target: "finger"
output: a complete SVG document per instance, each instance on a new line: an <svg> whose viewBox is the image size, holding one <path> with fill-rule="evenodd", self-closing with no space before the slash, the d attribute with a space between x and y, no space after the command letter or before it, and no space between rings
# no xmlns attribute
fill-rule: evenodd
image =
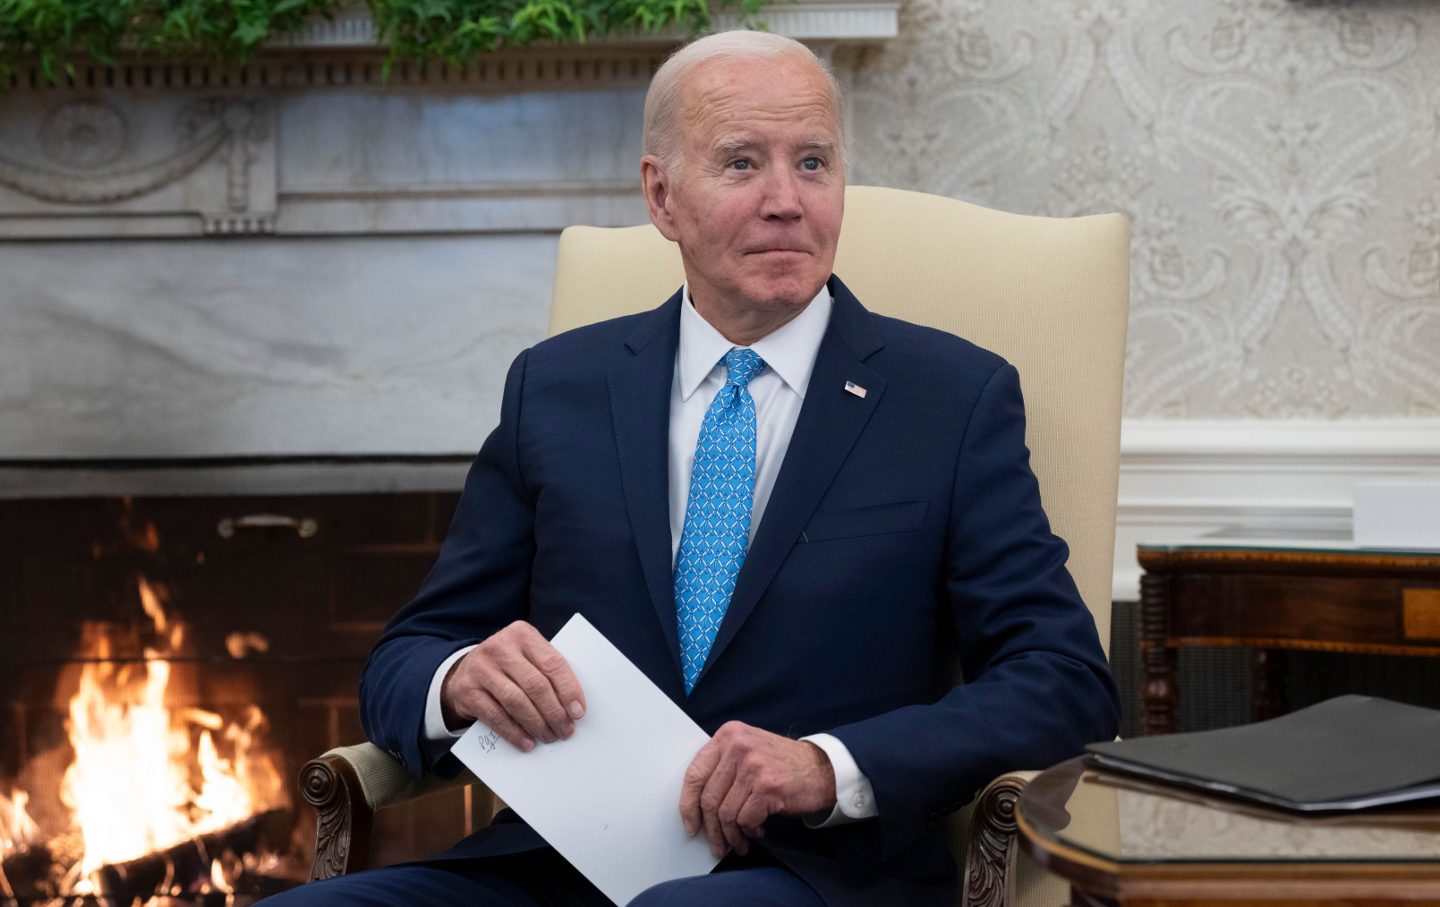
<svg viewBox="0 0 1440 907"><path fill-rule="evenodd" d="M567 737L573 733L574 726L556 694L549 677L541 671L522 653L518 654L506 667L510 680L523 691L545 724L553 740Z"/></svg>
<svg viewBox="0 0 1440 907"><path fill-rule="evenodd" d="M586 702L582 689L567 660L553 645L541 638L538 644L533 645L529 652L530 661L548 678L558 702L571 720L577 720L585 714Z"/></svg>
<svg viewBox="0 0 1440 907"><path fill-rule="evenodd" d="M717 815L714 811L707 811L702 808L702 826L712 854L717 860L724 857L727 846L725 836Z"/></svg>
<svg viewBox="0 0 1440 907"><path fill-rule="evenodd" d="M716 767L711 773L700 795L701 820L713 854L717 859L723 857L729 842L719 815L719 809L734 783L736 775L736 761L733 754L723 753Z"/></svg>
<svg viewBox="0 0 1440 907"><path fill-rule="evenodd" d="M488 678L485 688L487 692L495 698L513 721L521 726L529 736L547 743L554 742L555 737L527 693L506 674L501 673Z"/></svg>
<svg viewBox="0 0 1440 907"><path fill-rule="evenodd" d="M742 778L738 778L730 787L717 811L721 829L726 841L741 857L748 853L749 839L737 823L737 818L751 797L749 784Z"/></svg>
<svg viewBox="0 0 1440 907"><path fill-rule="evenodd" d="M763 823L778 810L775 802L752 791L737 811L735 819L736 825L743 830L748 837L754 838L763 837Z"/></svg>
<svg viewBox="0 0 1440 907"><path fill-rule="evenodd" d="M719 758L719 747L712 739L703 746L692 760L683 777L679 808L687 835L693 836L700 830L702 823L700 804L701 794Z"/></svg>
<svg viewBox="0 0 1440 907"><path fill-rule="evenodd" d="M533 738L514 722L497 700L483 689L476 689L473 694L476 717L513 746L527 752L534 748L535 742Z"/></svg>

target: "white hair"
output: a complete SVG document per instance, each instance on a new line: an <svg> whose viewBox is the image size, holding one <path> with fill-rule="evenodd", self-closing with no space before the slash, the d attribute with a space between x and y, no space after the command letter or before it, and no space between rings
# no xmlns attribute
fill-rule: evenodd
<svg viewBox="0 0 1440 907"><path fill-rule="evenodd" d="M658 157L668 166L675 165L681 95L680 88L685 76L701 64L716 60L750 60L780 57L790 57L810 62L822 73L828 86L837 126L843 138L842 107L842 90L831 68L803 44L790 38L767 32L738 29L708 35L683 46L668 57L653 76L645 100L643 126L643 142L645 153ZM844 141L840 138L842 157Z"/></svg>

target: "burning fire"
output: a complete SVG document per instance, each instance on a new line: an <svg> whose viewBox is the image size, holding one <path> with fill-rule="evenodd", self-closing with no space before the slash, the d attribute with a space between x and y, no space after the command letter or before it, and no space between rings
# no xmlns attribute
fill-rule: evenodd
<svg viewBox="0 0 1440 907"><path fill-rule="evenodd" d="M24 790L12 789L10 798L0 793L0 860L19 848L40 841L40 831L33 819L27 814L28 795Z"/></svg>
<svg viewBox="0 0 1440 907"><path fill-rule="evenodd" d="M101 625L87 626L82 644L87 660L80 672L78 689L69 703L67 730L74 757L62 778L60 795L83 842L83 858L66 876L74 893L94 893L96 869L138 858L247 819L265 809L285 804L279 769L257 742L266 717L253 705L239 721L228 722L217 713L195 708L171 709L166 702L174 658L185 650L187 625L166 615L162 589L140 579L139 596L154 633L153 644L144 646L144 660L121 660L113 637ZM0 794L0 858L21 846L38 842L39 832L25 811L26 792L14 790L8 799Z"/></svg>

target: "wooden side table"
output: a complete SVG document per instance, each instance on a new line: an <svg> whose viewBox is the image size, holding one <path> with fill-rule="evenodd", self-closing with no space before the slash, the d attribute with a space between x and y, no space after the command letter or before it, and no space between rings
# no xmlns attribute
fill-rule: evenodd
<svg viewBox="0 0 1440 907"><path fill-rule="evenodd" d="M1189 794L1087 768L1079 758L1040 773L1021 793L1015 810L1020 844L1038 863L1071 883L1073 907L1150 907L1274 905L1440 905L1440 809L1430 808L1312 818Z"/></svg>
<svg viewBox="0 0 1440 907"><path fill-rule="evenodd" d="M1188 646L1248 647L1254 651L1253 721L1288 712L1283 676L1286 650L1314 650L1395 655L1440 655L1440 553L1360 550L1345 538L1318 536L1257 540L1214 538L1181 545L1140 545L1142 628L1141 633L1143 728L1145 734L1173 733L1178 695L1175 670L1177 649Z"/></svg>

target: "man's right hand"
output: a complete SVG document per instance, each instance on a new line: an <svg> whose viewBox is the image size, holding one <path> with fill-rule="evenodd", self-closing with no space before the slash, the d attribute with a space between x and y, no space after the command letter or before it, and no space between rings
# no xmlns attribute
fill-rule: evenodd
<svg viewBox="0 0 1440 907"><path fill-rule="evenodd" d="M547 743L572 736L575 721L584 714L586 700L566 659L528 622L516 621L482 642L452 666L441 685L442 712L446 725L454 731L478 719L520 750L531 751L537 739Z"/></svg>

